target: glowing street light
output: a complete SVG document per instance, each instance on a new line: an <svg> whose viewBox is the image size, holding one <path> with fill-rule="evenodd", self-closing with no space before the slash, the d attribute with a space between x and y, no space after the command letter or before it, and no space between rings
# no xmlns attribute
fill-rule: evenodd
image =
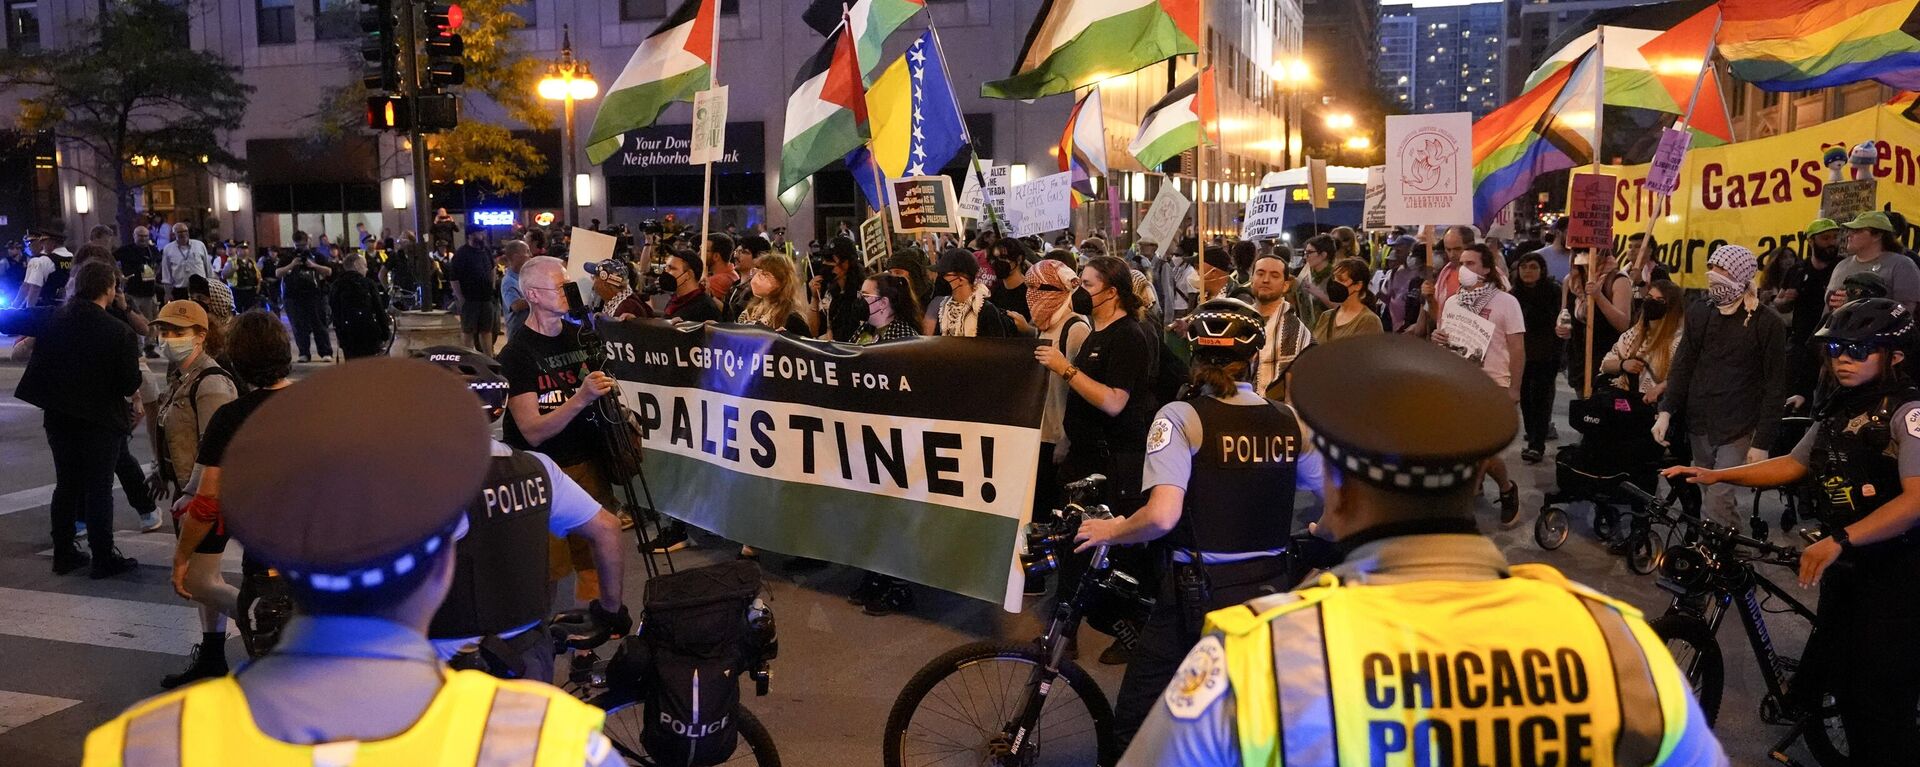
<svg viewBox="0 0 1920 767"><path fill-rule="evenodd" d="M575 101L595 98L599 91L597 82L593 79L588 62L575 59L571 47L569 27L563 24L563 40L560 58L549 65L547 76L538 83L537 91L541 98L564 102L564 121L563 125L565 152L562 179L574 177L573 167L576 153ZM567 199L562 202L569 223L577 224L578 216L577 207L571 198L576 195L572 185L562 183L562 190Z"/></svg>
<svg viewBox="0 0 1920 767"><path fill-rule="evenodd" d="M1338 131L1352 128L1355 124L1355 119L1351 114L1343 113L1337 113L1326 116L1326 124L1329 129Z"/></svg>
<svg viewBox="0 0 1920 767"><path fill-rule="evenodd" d="M1357 135L1348 138L1345 142L1345 148L1358 151L1365 151L1371 148L1372 143L1370 137L1363 135Z"/></svg>

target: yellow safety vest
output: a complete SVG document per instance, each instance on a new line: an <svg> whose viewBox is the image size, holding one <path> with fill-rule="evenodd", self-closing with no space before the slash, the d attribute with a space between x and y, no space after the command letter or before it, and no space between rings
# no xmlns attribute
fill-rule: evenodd
<svg viewBox="0 0 1920 767"><path fill-rule="evenodd" d="M1237 732L1243 765L1371 767L1585 764L1597 767L1646 767L1664 764L1686 727L1686 691L1663 644L1635 608L1574 584L1545 565L1514 565L1509 578L1493 581L1425 581L1386 585L1344 585L1331 575L1257 615L1245 604L1209 613L1207 630L1221 632L1226 678L1235 694Z"/></svg>
<svg viewBox="0 0 1920 767"><path fill-rule="evenodd" d="M413 767L426 765L576 767L586 764L589 740L602 726L605 713L551 686L523 681L500 680L476 671L456 671L446 674L444 685L416 723L404 732L384 740L298 745L277 741L258 730L240 685L231 677L208 680L141 703L90 733L85 746L85 767L202 767L214 765L245 765L249 767L311 767L322 764L361 767Z"/></svg>

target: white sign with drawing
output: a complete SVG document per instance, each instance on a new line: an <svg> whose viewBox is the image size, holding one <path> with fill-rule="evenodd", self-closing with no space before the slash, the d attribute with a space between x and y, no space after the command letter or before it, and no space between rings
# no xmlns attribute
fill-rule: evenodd
<svg viewBox="0 0 1920 767"><path fill-rule="evenodd" d="M696 165L722 161L725 153L724 148L728 107L728 86L722 85L695 93L694 116L689 153L689 164Z"/></svg>
<svg viewBox="0 0 1920 767"><path fill-rule="evenodd" d="M1388 219L1393 225L1445 225L1474 221L1472 171L1472 119L1470 113L1455 113L1387 116L1386 210Z"/></svg>
<svg viewBox="0 0 1920 767"><path fill-rule="evenodd" d="M1478 365L1482 364L1495 335L1495 324L1489 319L1481 317L1476 313L1455 306L1444 312L1437 337L1445 337L1440 341L1444 347Z"/></svg>
<svg viewBox="0 0 1920 767"><path fill-rule="evenodd" d="M1140 239L1152 241L1164 247L1171 246L1178 235L1179 228L1192 204L1179 190L1171 178L1164 178L1159 190L1146 214L1141 220L1137 230Z"/></svg>
<svg viewBox="0 0 1920 767"><path fill-rule="evenodd" d="M1072 171L1064 171L1027 182L1011 189L1006 199L1006 215L1010 231L1015 237L1020 237L1070 228L1072 214L1071 191Z"/></svg>
<svg viewBox="0 0 1920 767"><path fill-rule="evenodd" d="M985 194L981 180L993 169L993 161L981 158L977 163L977 172L975 164L970 163L965 167L962 189L958 202L958 212L961 217L967 219L982 219L985 215Z"/></svg>

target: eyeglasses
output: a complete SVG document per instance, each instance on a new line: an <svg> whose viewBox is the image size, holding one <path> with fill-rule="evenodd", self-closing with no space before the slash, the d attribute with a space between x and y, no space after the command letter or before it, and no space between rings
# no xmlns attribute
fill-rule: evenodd
<svg viewBox="0 0 1920 767"><path fill-rule="evenodd" d="M1881 343L1871 340L1864 341L1828 341L1825 345L1826 355L1831 359L1838 359L1845 356L1854 360L1863 362L1869 359L1872 354L1881 348Z"/></svg>

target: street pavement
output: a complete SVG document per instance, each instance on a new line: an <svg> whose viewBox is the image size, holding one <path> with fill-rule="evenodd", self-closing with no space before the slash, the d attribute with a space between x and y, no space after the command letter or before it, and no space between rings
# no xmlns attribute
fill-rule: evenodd
<svg viewBox="0 0 1920 767"><path fill-rule="evenodd" d="M18 362L0 366L0 566L0 765L77 765L86 732L124 708L158 691L159 677L182 668L199 635L194 609L171 592L165 567L173 544L169 533L137 534L136 518L116 492L116 527L124 551L142 562L137 574L103 581L51 575L46 509L54 477L37 410L11 397L22 369ZM953 646L982 639L1035 637L1043 618L1033 598L1024 613L1010 614L977 600L921 589L917 608L908 614L872 618L844 600L861 576L847 567L795 571L776 553L762 558L781 647L769 696L755 699L749 686L743 699L770 728L785 764L805 767L879 763L883 723L897 693L924 663ZM1515 562L1547 562L1574 578L1658 616L1668 601L1649 576L1638 576L1591 538L1585 504L1575 505L1573 539L1556 552L1539 550L1530 528L1544 488L1552 488L1551 462L1529 467L1519 462L1517 446L1506 454L1522 488L1522 525L1500 531L1490 492L1480 506L1480 524ZM1728 624L1720 634L1729 680L1718 733L1737 765L1767 764L1766 750L1783 729L1758 721L1759 675L1741 628ZM1082 635L1083 661L1110 696L1117 690L1122 668L1097 664L1092 658L1111 641L1087 629ZM1783 653L1798 653L1806 626L1778 620L1768 626ZM682 568L733 556L725 549L679 552L674 562ZM638 607L644 581L638 553L629 553L628 602ZM142 461L150 460L144 433L138 433L132 449ZM236 636L228 641L229 659L245 656ZM1776 493L1762 505L1767 517L1777 518ZM1771 574L1798 594L1785 570ZM315 471L325 471L325 456L314 456ZM237 561L229 561L229 578L237 583ZM1742 509L1752 502L1748 491L1740 491ZM301 364L297 376L318 368Z"/></svg>

